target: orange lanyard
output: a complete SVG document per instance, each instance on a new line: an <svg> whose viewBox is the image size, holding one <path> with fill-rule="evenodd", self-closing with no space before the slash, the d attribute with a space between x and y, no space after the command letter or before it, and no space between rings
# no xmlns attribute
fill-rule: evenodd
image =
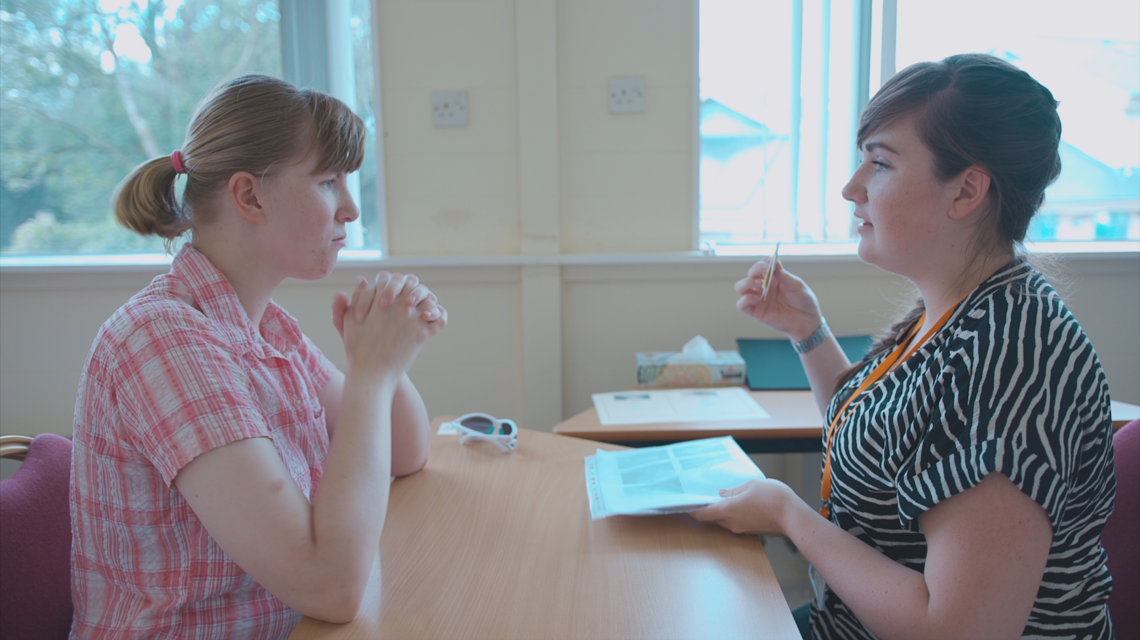
<svg viewBox="0 0 1140 640"><path fill-rule="evenodd" d="M869 376L865 378L837 412L828 430L825 459L821 488L821 496L823 503L819 513L825 518L829 517L829 509L831 490L831 451L834 438L849 418L851 412L847 411L852 402L894 368L894 364L904 362L921 346L943 327L963 299L949 309L923 337L900 358L903 351L913 338L925 319L925 311L908 334L906 340L902 341L883 362L875 368Z"/></svg>

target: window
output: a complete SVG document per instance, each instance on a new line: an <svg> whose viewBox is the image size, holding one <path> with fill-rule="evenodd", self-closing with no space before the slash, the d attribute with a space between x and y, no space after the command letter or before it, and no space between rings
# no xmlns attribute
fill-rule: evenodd
<svg viewBox="0 0 1140 640"><path fill-rule="evenodd" d="M1029 234L1038 241L1140 240L1140 4L1132 0L1091 0L1081 4L1026 10L1027 4L1013 0L959 0L954 12L939 11L935 17L926 3L900 3L898 14L897 63L900 68L920 60L937 59L956 53L955 49L991 52L1022 68L1048 87L1058 101L1063 129L1060 151L1063 169L1059 179L1046 190L1046 201L1034 219ZM922 28L936 19L940 25L937 30ZM986 20L970 20L970 16L987 15Z"/></svg>
<svg viewBox="0 0 1140 640"><path fill-rule="evenodd" d="M1014 0L971 0L954 11L935 3L885 1L756 3L749 0L700 0L699 49L700 98L699 221L701 247L721 253L754 253L758 244L775 242L813 244L815 252L850 251L853 241L851 207L839 194L854 168L856 119L867 99L896 68L969 50L1001 55L1041 80L1058 97L1064 130L1061 177L1046 193L1047 201L1030 229L1031 241L1139 240L1140 236L1140 7L1132 0L1098 0L1091 6L1028 14L1025 3Z"/></svg>
<svg viewBox="0 0 1140 640"><path fill-rule="evenodd" d="M179 146L197 100L221 79L245 73L266 73L328 91L354 105L373 136L355 186L363 215L350 234L349 253L377 256L380 246L380 185L375 158L371 26L368 0L326 0L322 2L277 2L257 0L58 0L54 2L16 2L0 10L0 106L5 124L0 130L0 260L10 264L25 258L100 261L154 261L163 259L163 243L157 238L143 238L116 225L111 209L111 195L118 182L143 159L167 154ZM309 61L316 50L326 53L324 69L300 68L294 63L300 50ZM325 21L300 13L316 9ZM332 25L322 30L296 28Z"/></svg>
<svg viewBox="0 0 1140 640"><path fill-rule="evenodd" d="M703 0L700 4L700 116L700 234L702 247L724 252L775 241L809 243L850 243L850 209L838 194L850 173L854 148L853 116L859 70L852 60L860 60L858 33L862 16L856 3L800 2L758 3L745 0Z"/></svg>

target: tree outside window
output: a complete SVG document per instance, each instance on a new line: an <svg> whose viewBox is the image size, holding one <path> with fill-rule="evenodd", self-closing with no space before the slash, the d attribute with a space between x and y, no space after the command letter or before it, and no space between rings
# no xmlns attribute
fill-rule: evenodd
<svg viewBox="0 0 1140 640"><path fill-rule="evenodd" d="M49 1L0 1L0 114L0 253L7 255L55 253L59 254L158 253L164 250L161 239L140 237L118 226L112 215L111 195L118 182L140 162L180 147L195 103L220 80L249 72L281 76L280 12L277 3L258 0L95 0Z"/></svg>

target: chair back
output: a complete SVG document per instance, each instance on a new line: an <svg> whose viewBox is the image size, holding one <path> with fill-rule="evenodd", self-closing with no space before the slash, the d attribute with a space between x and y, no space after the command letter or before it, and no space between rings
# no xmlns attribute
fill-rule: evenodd
<svg viewBox="0 0 1140 640"><path fill-rule="evenodd" d="M19 459L24 448L23 463L9 478L0 482L0 627L4 640L68 638L73 612L70 587L70 559L71 537L69 502L70 469L72 449L71 440L52 434L42 434L32 439L6 435L0 445L3 456Z"/></svg>
<svg viewBox="0 0 1140 640"><path fill-rule="evenodd" d="M1126 425L1114 434L1115 473L1117 484L1114 511L1108 520L1102 533L1102 543L1107 553L1107 564L1113 578L1113 586L1109 601L1110 612L1117 638L1140 638L1140 550L1137 541L1140 530L1140 420L1135 420Z"/></svg>

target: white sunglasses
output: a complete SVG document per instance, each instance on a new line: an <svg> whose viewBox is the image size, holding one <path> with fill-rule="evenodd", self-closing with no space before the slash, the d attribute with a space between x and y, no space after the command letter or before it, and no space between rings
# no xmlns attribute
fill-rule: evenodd
<svg viewBox="0 0 1140 640"><path fill-rule="evenodd" d="M459 442L464 443L469 439L491 440L504 451L511 451L517 448L518 427L514 422L508 419L498 419L488 414L475 412L467 414L452 421L453 426L462 436Z"/></svg>

